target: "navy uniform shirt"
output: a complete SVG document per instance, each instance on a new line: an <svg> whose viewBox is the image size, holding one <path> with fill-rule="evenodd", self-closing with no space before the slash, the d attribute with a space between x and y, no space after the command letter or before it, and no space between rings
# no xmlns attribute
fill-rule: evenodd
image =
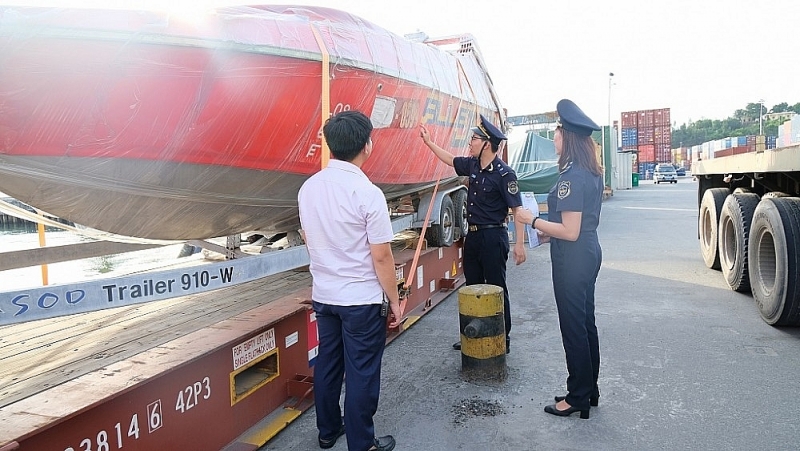
<svg viewBox="0 0 800 451"><path fill-rule="evenodd" d="M456 173L461 176L469 176L469 185L467 202L468 224L476 225L504 224L508 213L508 209L522 206L522 201L515 172L497 156L486 169L481 169L478 158L472 157L455 157L453 163Z"/></svg>
<svg viewBox="0 0 800 451"><path fill-rule="evenodd" d="M565 211L573 211L582 212L581 227L581 232L588 231L596 231L599 222L604 185L602 175L595 175L583 168L569 164L560 174L557 182L548 195L548 219L553 222L562 223L561 213Z"/></svg>

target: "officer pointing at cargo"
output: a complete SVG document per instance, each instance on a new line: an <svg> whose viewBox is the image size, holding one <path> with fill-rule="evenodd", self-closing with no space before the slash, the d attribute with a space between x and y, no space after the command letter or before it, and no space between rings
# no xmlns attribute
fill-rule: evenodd
<svg viewBox="0 0 800 451"><path fill-rule="evenodd" d="M504 316L506 339L506 353L510 348L511 315L508 290L506 284L506 266L509 250L509 242L506 223L509 207L513 211L515 219L516 242L513 249L514 258L517 266L526 260L526 252L524 248L524 227L516 218L516 214L522 207L516 173L497 156L502 141L507 140L502 132L481 114L480 123L471 129L472 134L469 143L469 156L456 157L433 142L425 125L420 125L420 135L423 141L442 162L453 167L458 175L469 177L467 204L468 235L465 239L463 259L466 285L489 284L501 287L504 291ZM460 342L453 345L455 349L461 349Z"/></svg>
<svg viewBox="0 0 800 451"><path fill-rule="evenodd" d="M545 412L559 416L567 416L578 411L581 418L589 418L590 406L598 406L600 392L597 385L600 361L598 334L595 322L595 284L602 260L602 253L597 234L604 186L602 171L591 135L592 131L601 129L578 106L568 99L563 99L556 105L560 121L554 136L554 143L560 171L559 178L548 196L548 220L535 217L530 210L522 209L517 215L517 220L533 226L544 240L550 242L553 286L568 373L566 396L555 396L556 404L545 406Z"/></svg>

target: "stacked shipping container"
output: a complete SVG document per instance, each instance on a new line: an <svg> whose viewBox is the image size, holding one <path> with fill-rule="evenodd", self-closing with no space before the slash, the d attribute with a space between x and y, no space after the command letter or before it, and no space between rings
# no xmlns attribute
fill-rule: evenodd
<svg viewBox="0 0 800 451"><path fill-rule="evenodd" d="M779 126L776 147L783 147L800 142L800 115L794 115L790 120L785 122Z"/></svg>
<svg viewBox="0 0 800 451"><path fill-rule="evenodd" d="M621 116L622 129L621 134L623 152L631 152L635 154L633 171L639 173L641 177L645 177L652 172L657 163L672 162L670 108L646 110L623 112Z"/></svg>
<svg viewBox="0 0 800 451"><path fill-rule="evenodd" d="M753 135L748 136L730 137L707 142L692 147L691 152L694 160L703 159L711 159L718 157L749 152L762 152L767 149L773 149L777 146L779 141L775 136Z"/></svg>

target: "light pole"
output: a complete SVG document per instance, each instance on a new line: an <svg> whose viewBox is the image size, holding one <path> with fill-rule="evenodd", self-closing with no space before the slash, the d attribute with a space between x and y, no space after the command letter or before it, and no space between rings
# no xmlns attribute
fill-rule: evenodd
<svg viewBox="0 0 800 451"><path fill-rule="evenodd" d="M760 98L759 102L760 106L759 111L759 135L763 135L763 125L762 121L763 113L763 108L764 100Z"/></svg>
<svg viewBox="0 0 800 451"><path fill-rule="evenodd" d="M612 180L616 167L616 163L613 157L614 153L611 148L613 143L612 136L611 107L611 95L612 79L614 75L614 72L609 72L608 91L608 113L607 120L609 133L607 137L608 143L606 146L606 136L603 137L603 150L604 148L603 157L603 165L611 170L607 171L609 184L615 185Z"/></svg>
<svg viewBox="0 0 800 451"><path fill-rule="evenodd" d="M608 118L609 134L610 136L612 131L611 112L611 99L612 79L615 73L609 72L608 95ZM611 138L609 135L609 145L611 145Z"/></svg>

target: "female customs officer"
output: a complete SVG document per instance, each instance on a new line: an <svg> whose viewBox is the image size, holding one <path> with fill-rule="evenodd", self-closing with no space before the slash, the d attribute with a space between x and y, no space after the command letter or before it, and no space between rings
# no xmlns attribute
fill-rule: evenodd
<svg viewBox="0 0 800 451"><path fill-rule="evenodd" d="M579 411L581 418L589 418L590 406L598 406L599 392L597 384L600 360L597 328L595 324L595 285L602 259L602 253L597 234L604 186L602 169L598 161L594 143L590 136L593 130L601 130L574 102L564 98L556 105L560 120L554 138L560 173L557 183L548 195L548 221L535 217L528 209L520 212L520 221L532 225L542 236L544 241L550 240L553 285L568 372L566 396L555 396L556 404L545 406L545 412L559 416L566 416Z"/></svg>

